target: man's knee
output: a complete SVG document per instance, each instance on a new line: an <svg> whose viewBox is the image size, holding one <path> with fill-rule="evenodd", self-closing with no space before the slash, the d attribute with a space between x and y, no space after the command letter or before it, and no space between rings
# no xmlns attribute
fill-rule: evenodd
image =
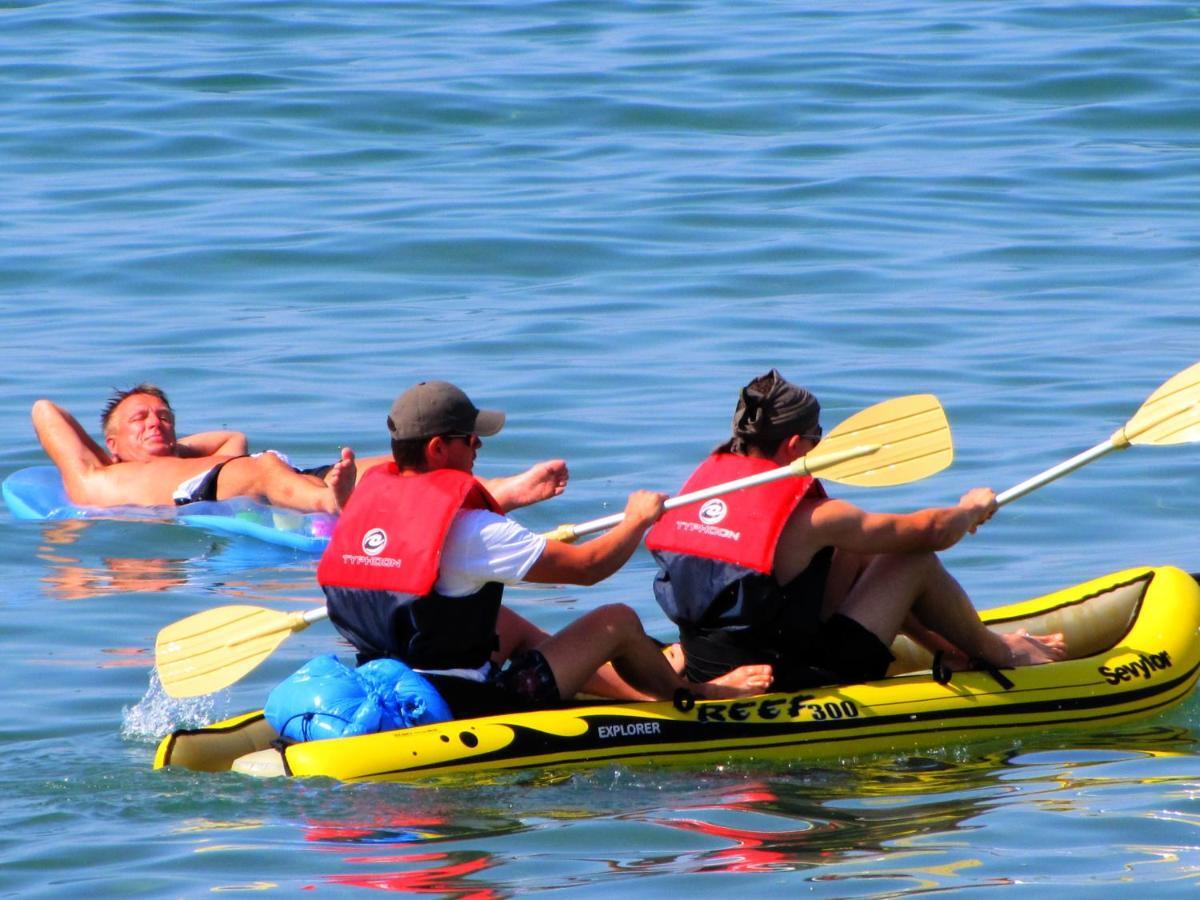
<svg viewBox="0 0 1200 900"><path fill-rule="evenodd" d="M613 603L599 607L592 612L600 626L616 634L628 636L645 634L637 612L625 603Z"/></svg>
<svg viewBox="0 0 1200 900"><path fill-rule="evenodd" d="M230 463L245 467L250 474L252 483L263 493L270 489L281 489L294 486L296 481L307 480L308 476L301 476L289 465L272 452L264 452L255 455L233 459Z"/></svg>

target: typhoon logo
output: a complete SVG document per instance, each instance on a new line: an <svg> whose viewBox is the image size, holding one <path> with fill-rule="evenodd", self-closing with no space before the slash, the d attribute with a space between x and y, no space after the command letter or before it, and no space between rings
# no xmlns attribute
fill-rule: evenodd
<svg viewBox="0 0 1200 900"><path fill-rule="evenodd" d="M701 522L707 525L715 525L719 523L726 517L728 510L726 503L722 500L718 498L710 500L702 505L699 511L698 517Z"/></svg>
<svg viewBox="0 0 1200 900"><path fill-rule="evenodd" d="M376 527L369 530L364 536L362 540L362 551L369 556L378 556L385 548L388 541L388 537L385 531L381 528Z"/></svg>

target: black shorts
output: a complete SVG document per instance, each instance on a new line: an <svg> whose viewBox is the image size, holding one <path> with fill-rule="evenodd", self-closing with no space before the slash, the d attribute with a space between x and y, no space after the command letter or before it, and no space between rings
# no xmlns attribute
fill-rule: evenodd
<svg viewBox="0 0 1200 900"><path fill-rule="evenodd" d="M449 706L455 718L469 718L536 709L553 708L564 705L554 674L542 653L535 649L513 656L505 667L485 683L446 675L427 675Z"/></svg>
<svg viewBox="0 0 1200 900"><path fill-rule="evenodd" d="M218 502L217 489L219 476L222 469L230 460L226 460L215 465L207 472L202 480L186 498L174 498L175 506L181 506L197 502ZM312 468L292 470L300 474L312 475L323 479L334 466L331 464Z"/></svg>
<svg viewBox="0 0 1200 900"><path fill-rule="evenodd" d="M774 671L773 691L790 691L825 685L857 683L883 678L893 659L890 649L870 631L854 620L841 614L835 614L827 620L816 622L768 641L765 646L737 636L720 633L694 634L683 637L683 645L687 661L686 677L693 681L708 681L746 664L771 664ZM775 649L781 644L787 649Z"/></svg>
<svg viewBox="0 0 1200 900"><path fill-rule="evenodd" d="M804 653L781 660L776 667L776 689L789 690L825 684L846 684L877 680L884 677L894 658L889 648L875 634L853 619L841 614L835 614L821 623L804 642Z"/></svg>

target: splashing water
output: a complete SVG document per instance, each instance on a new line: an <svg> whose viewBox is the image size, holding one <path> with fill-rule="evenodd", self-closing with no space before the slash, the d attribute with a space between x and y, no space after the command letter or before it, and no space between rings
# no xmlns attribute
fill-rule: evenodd
<svg viewBox="0 0 1200 900"><path fill-rule="evenodd" d="M156 741L175 729L183 727L198 727L209 724L216 719L217 694L183 699L171 698L163 688L156 667L150 671L150 681L146 694L134 706L122 708L122 737L126 739Z"/></svg>

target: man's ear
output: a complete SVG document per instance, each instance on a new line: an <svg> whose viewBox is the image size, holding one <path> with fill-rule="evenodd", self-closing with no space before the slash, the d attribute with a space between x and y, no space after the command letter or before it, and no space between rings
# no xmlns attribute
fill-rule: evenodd
<svg viewBox="0 0 1200 900"><path fill-rule="evenodd" d="M427 463L430 467L437 468L444 466L447 456L448 447L445 439L441 435L432 437L428 440L425 446L425 458Z"/></svg>
<svg viewBox="0 0 1200 900"><path fill-rule="evenodd" d="M119 462L120 458L116 450L116 442L114 438L108 435L105 435L105 444L112 458L113 462Z"/></svg>

